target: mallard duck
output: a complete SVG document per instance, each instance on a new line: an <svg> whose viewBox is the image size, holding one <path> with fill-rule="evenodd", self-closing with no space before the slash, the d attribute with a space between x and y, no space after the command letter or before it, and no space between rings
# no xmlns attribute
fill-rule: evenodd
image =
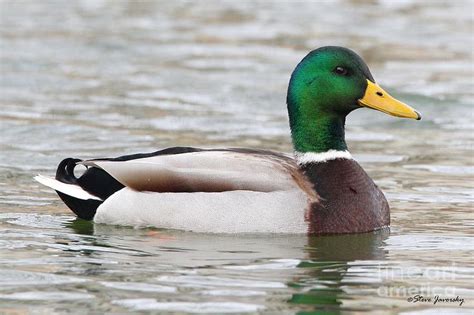
<svg viewBox="0 0 474 315"><path fill-rule="evenodd" d="M348 114L357 108L372 108L394 116L420 120L420 114L411 107L393 98L376 83L364 61L353 51L342 47L328 46L314 50L304 57L292 73L287 94L287 105L294 155L262 150L237 148L219 149L202 149L187 147L173 147L151 153L87 160L68 158L59 163L55 178L36 175L37 181L55 190L67 206L80 218L100 223L133 226L149 226L198 232L225 233L292 233L321 234L356 233L373 231L390 225L389 205L383 193L350 154L345 141L345 119ZM79 177L74 176L74 168L78 165L86 166L87 170Z"/></svg>

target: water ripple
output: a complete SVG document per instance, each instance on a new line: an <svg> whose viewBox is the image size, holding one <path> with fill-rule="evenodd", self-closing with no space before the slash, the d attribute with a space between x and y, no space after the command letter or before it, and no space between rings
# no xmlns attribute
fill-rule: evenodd
<svg viewBox="0 0 474 315"><path fill-rule="evenodd" d="M104 281L99 283L109 288L124 290L138 291L143 292L152 292L169 293L173 293L177 291L176 287L165 286L153 284L136 282L110 282Z"/></svg>
<svg viewBox="0 0 474 315"><path fill-rule="evenodd" d="M79 283L86 282L87 280L75 277L68 276L56 275L49 273L31 272L27 271L13 270L0 269L0 286L4 289L9 287L20 286L45 286L61 284Z"/></svg>
<svg viewBox="0 0 474 315"><path fill-rule="evenodd" d="M66 301L77 300L92 299L96 297L91 294L81 293L65 292L59 291L51 292L29 291L27 292L21 292L9 294L0 294L0 299L7 300L33 301L42 301L46 302L51 301Z"/></svg>
<svg viewBox="0 0 474 315"><path fill-rule="evenodd" d="M111 301L114 304L126 307L131 309L140 311L151 310L155 310L173 312L207 313L241 313L254 312L262 310L266 307L255 304L231 302L204 302L200 303L186 302L159 302L154 299L125 299L122 300Z"/></svg>
<svg viewBox="0 0 474 315"><path fill-rule="evenodd" d="M238 287L261 288L284 288L287 286L284 284L279 282L269 281L265 281L249 280L237 278L225 278L213 276L189 275L191 276L186 275L182 276L161 276L156 278L157 281L171 283L178 283L183 286L196 287L213 287L217 286L232 287Z"/></svg>

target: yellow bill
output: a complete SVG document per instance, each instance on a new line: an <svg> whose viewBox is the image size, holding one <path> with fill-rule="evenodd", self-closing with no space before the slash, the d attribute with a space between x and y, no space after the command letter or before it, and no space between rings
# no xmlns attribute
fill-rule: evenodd
<svg viewBox="0 0 474 315"><path fill-rule="evenodd" d="M421 119L421 115L417 111L411 107L397 100L391 96L386 92L377 84L367 80L368 84L364 96L358 100L359 105L371 108L394 116L419 120Z"/></svg>

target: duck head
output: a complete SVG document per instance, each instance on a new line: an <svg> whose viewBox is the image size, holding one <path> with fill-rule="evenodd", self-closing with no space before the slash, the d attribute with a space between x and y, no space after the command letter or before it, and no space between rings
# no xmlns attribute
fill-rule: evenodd
<svg viewBox="0 0 474 315"><path fill-rule="evenodd" d="M344 138L344 131L345 117L353 110L365 107L374 109L394 116L419 120L421 116L416 110L392 97L377 84L364 61L354 52L346 48L333 46L327 46L311 51L297 66L291 76L287 96L287 103L294 147L297 152L325 152L331 150L348 150Z"/></svg>

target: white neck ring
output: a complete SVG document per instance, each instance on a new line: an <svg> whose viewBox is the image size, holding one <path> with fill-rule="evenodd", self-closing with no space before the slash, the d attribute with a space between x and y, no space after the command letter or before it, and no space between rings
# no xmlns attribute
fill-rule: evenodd
<svg viewBox="0 0 474 315"><path fill-rule="evenodd" d="M295 151L294 154L298 165L304 165L310 163L323 163L331 160L340 159L353 159L349 151L345 150L346 151L330 150L329 151L316 153L317 152L301 152Z"/></svg>

